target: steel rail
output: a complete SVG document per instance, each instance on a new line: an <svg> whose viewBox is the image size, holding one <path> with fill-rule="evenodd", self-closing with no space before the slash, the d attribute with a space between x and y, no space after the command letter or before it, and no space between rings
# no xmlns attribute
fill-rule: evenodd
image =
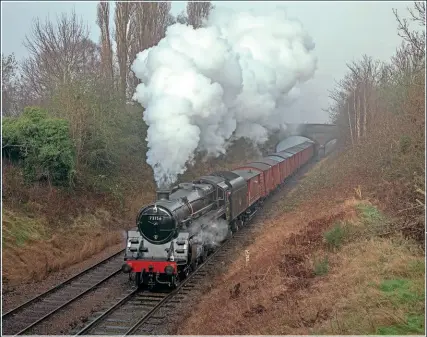
<svg viewBox="0 0 427 337"><path fill-rule="evenodd" d="M105 276L101 274L102 279L98 281L95 279L96 283L92 285L92 281L88 284L80 283L78 288L74 287L72 283L89 274L97 268L119 256L123 253L124 249L87 268L45 292L36 296L11 310L2 316L3 330L5 326L5 320L14 319L18 322L18 326L21 329L17 332L13 332L12 335L20 335L30 330L35 326L41 323L68 305L72 303L86 294L92 291L108 280L121 272L121 268L115 268ZM52 303L59 305L51 310L50 309L48 303L43 311L43 301L50 298L49 295L56 296L60 290L68 291L67 286L71 286L70 291L73 295L73 291L78 293L62 303L60 298L57 303L53 302ZM25 310L31 308L31 305L36 305L36 310L38 305L41 305L43 317L35 317L33 321L23 328L19 326L23 322L19 319L19 315L25 314ZM13 324L10 329L6 330L13 330ZM46 308L51 311L46 312ZM106 271L111 269L107 267Z"/></svg>

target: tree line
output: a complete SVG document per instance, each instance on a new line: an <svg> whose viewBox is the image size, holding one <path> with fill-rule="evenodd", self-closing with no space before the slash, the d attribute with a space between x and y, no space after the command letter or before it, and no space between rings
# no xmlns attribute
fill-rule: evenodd
<svg viewBox="0 0 427 337"><path fill-rule="evenodd" d="M393 10L398 26L398 34L403 40L400 46L389 62L382 62L364 54L360 60L347 64L348 72L331 91L329 96L333 102L329 109L332 122L336 123L341 127L343 141L354 145L359 143L371 133L375 133L375 113L381 110L388 109L397 113L401 105L396 102L403 101L408 88L412 86L423 86L425 63L425 2L415 2L413 8L408 8L410 19L401 18L395 9ZM421 30L411 30L410 21L422 28Z"/></svg>
<svg viewBox="0 0 427 337"><path fill-rule="evenodd" d="M377 200L382 200L396 218L399 230L420 240L424 240L425 208L425 46L426 11L425 2L415 2L408 9L408 19L402 18L397 11L393 10L397 25L397 33L402 39L401 44L388 62L382 62L364 54L360 60L348 64L348 72L330 93L332 104L329 109L331 121L337 124L343 149L342 155L338 157L336 177L342 181L357 182L369 187L369 194Z"/></svg>
<svg viewBox="0 0 427 337"><path fill-rule="evenodd" d="M116 2L113 13L109 2L100 2L97 6L96 24L100 27L100 37L98 43L89 39L90 31L86 23L76 15L75 11L57 16L55 20L36 18L33 23L31 33L25 37L24 44L29 55L19 65L14 55L2 55L3 75L2 87L3 99L2 115L7 116L18 115L23 112L23 106L44 103L62 86L81 80L97 80L108 86L117 90L123 98L130 98L138 82L130 69L131 64L135 58L137 53L155 45L164 37L167 27L177 22L191 25L196 28L202 26L202 20L208 16L212 6L210 2L196 2L188 1L186 10L175 17L170 13L171 2ZM110 22L112 14L114 18L114 24L111 28ZM113 42L117 46L113 53Z"/></svg>
<svg viewBox="0 0 427 337"><path fill-rule="evenodd" d="M145 140L146 126L142 119L142 107L129 103L139 81L129 68L138 53L157 44L165 35L167 27L177 22L200 27L212 8L211 2L195 2L189 1L185 11L176 16L171 15L171 2L116 2L114 8L107 2L98 2L96 22L100 29L99 41L91 41L88 25L73 12L59 14L54 20L37 18L33 22L30 34L26 36L24 42L28 55L22 62L17 62L14 54L2 56L3 75L2 80L2 112L4 132L3 139L3 157L33 164L30 180L43 177L63 179L73 177L81 180L91 177L98 182L100 177L140 173L145 166L146 145ZM49 125L58 123L54 128L69 135L74 151L70 151L68 142L60 142L67 145L66 150L56 143L60 137L49 137ZM55 174L52 161L61 162L61 150L67 153L66 165L68 173ZM40 131L47 142L32 141L30 148L25 137L40 137ZM50 153L49 160L39 153ZM15 149L27 148L17 154ZM39 125L30 131L32 125ZM73 164L69 165L71 155Z"/></svg>

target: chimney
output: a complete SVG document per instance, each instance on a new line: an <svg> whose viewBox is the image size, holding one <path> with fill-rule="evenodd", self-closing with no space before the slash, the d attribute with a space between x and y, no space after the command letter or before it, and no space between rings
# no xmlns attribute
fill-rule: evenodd
<svg viewBox="0 0 427 337"><path fill-rule="evenodd" d="M157 195L157 200L169 200L169 196L171 192L169 189L159 189L156 191Z"/></svg>

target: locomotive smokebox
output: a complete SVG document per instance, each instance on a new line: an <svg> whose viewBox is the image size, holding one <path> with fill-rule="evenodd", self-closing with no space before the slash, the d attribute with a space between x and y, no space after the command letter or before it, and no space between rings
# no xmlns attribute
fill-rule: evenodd
<svg viewBox="0 0 427 337"><path fill-rule="evenodd" d="M169 200L169 198L171 191L170 189L159 189L155 192L157 193L157 200Z"/></svg>

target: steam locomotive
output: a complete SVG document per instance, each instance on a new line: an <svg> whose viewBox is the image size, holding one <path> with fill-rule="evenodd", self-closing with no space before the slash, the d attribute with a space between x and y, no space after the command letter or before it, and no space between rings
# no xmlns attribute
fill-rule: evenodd
<svg viewBox="0 0 427 337"><path fill-rule="evenodd" d="M219 244L228 238L242 226L253 218L265 199L301 167L315 155L315 143L306 142L280 152L274 153L257 161L246 164L231 171L223 171L200 177L192 182L181 183L168 190L157 190L157 200L152 204L145 206L139 211L136 221L137 228L127 232L127 244L122 272L134 274L136 286L145 286L151 288L160 284L173 288L207 258L208 254ZM216 235L204 235L204 233L213 233Z"/></svg>

